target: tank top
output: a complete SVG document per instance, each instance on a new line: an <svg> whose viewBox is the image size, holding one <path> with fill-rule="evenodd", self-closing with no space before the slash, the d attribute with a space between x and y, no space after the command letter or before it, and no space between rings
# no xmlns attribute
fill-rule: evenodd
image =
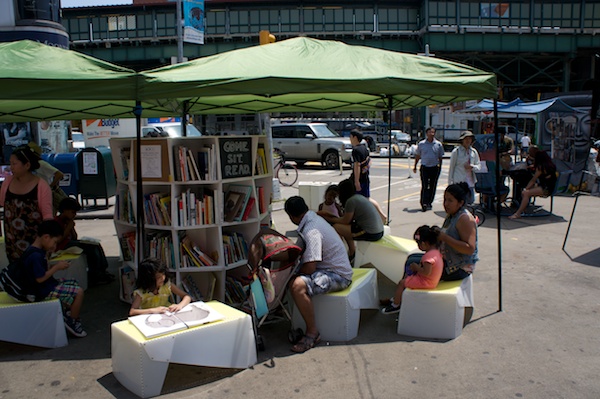
<svg viewBox="0 0 600 399"><path fill-rule="evenodd" d="M35 185L30 192L23 194L16 194L7 189L4 206L4 222L6 250L6 254L9 261L18 259L33 242L37 234L37 227L43 220L42 214L39 209L38 198L38 185Z"/></svg>
<svg viewBox="0 0 600 399"><path fill-rule="evenodd" d="M336 217L340 217L338 209L335 203L328 205L324 202L323 202L322 206L322 210L330 213Z"/></svg>
<svg viewBox="0 0 600 399"><path fill-rule="evenodd" d="M472 272L478 259L478 235L476 232L476 241L474 254L469 255L460 253L444 243L442 245L442 253L446 263L446 272L451 273L461 268L468 272ZM446 218L442 227L442 232L444 232L454 239L461 240L459 233L456 227L458 220L465 214L470 213L465 208L461 208L455 215Z"/></svg>

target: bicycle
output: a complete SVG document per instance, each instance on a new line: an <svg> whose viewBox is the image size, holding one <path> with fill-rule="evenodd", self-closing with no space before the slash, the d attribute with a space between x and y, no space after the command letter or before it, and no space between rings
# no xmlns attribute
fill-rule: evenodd
<svg viewBox="0 0 600 399"><path fill-rule="evenodd" d="M473 216L474 217L478 227L482 225L485 221L486 219L485 212L482 205L478 204L467 204L466 208Z"/></svg>
<svg viewBox="0 0 600 399"><path fill-rule="evenodd" d="M285 152L274 150L277 156L278 156L278 160L274 168L274 173L276 177L279 181L281 185L287 187L292 186L297 182L298 178L298 171L295 165L290 164L285 161Z"/></svg>

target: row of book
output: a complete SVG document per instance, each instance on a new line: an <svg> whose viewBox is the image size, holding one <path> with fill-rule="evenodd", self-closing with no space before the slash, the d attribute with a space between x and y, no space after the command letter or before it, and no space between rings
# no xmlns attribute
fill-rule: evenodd
<svg viewBox="0 0 600 399"><path fill-rule="evenodd" d="M232 264L237 262L243 260L247 259L248 255L248 245L242 234L235 232L231 234L223 234L224 254L225 264Z"/></svg>
<svg viewBox="0 0 600 399"><path fill-rule="evenodd" d="M120 151L120 157L122 169L122 176L121 176L123 180L127 180L129 176L129 169L131 153L131 148L129 147L125 147L127 148L122 148Z"/></svg>
<svg viewBox="0 0 600 399"><path fill-rule="evenodd" d="M238 280L230 276L227 276L225 284L225 298L227 303L232 304L240 304L244 302L247 298L246 287Z"/></svg>
<svg viewBox="0 0 600 399"><path fill-rule="evenodd" d="M160 232L153 231L146 234L149 248L149 256L155 258L162 260L169 269L174 269L175 265L172 237L170 233L162 231Z"/></svg>
<svg viewBox="0 0 600 399"><path fill-rule="evenodd" d="M195 155L193 150L185 146L177 146L173 148L175 165L174 166L175 176L177 181L217 180L216 165L217 163L215 145L211 145L206 145L199 150L197 150Z"/></svg>
<svg viewBox="0 0 600 399"><path fill-rule="evenodd" d="M194 267L213 266L217 264L217 261L210 256L191 240L187 235L183 235L180 240L181 254L181 262L183 267Z"/></svg>
<svg viewBox="0 0 600 399"><path fill-rule="evenodd" d="M171 196L164 193L151 193L144 195L144 219L146 224L165 226L171 225Z"/></svg>
<svg viewBox="0 0 600 399"><path fill-rule="evenodd" d="M192 302L201 301L210 301L214 296L214 292L216 284L216 276L212 273L207 274L203 274L201 277L201 286L200 288L190 273L186 275L181 279L181 284L184 291L192 298Z"/></svg>
<svg viewBox="0 0 600 399"><path fill-rule="evenodd" d="M128 188L121 189L116 195L115 199L116 219L125 222L135 224L135 216Z"/></svg>
<svg viewBox="0 0 600 399"><path fill-rule="evenodd" d="M185 191L182 195L176 198L178 210L178 218L179 226L192 226L208 224L215 224L214 198L214 194L212 190L204 188L197 194L189 189Z"/></svg>
<svg viewBox="0 0 600 399"><path fill-rule="evenodd" d="M133 261L135 252L136 232L134 231L128 231L130 232L125 232L121 234L118 238L123 256L123 261Z"/></svg>

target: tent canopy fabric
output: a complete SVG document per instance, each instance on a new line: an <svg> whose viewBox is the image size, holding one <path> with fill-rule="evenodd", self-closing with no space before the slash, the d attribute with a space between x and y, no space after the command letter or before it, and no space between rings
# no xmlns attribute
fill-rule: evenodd
<svg viewBox="0 0 600 399"><path fill-rule="evenodd" d="M267 45L249 47L166 67L144 72L139 92L140 99L146 100L166 98L189 99L189 113L234 113L267 112L343 111L402 109L496 96L496 75L464 65L435 58L401 53L362 46L349 45L339 42L299 37Z"/></svg>
<svg viewBox="0 0 600 399"><path fill-rule="evenodd" d="M0 99L13 100L118 100L134 100L136 96L136 89L138 77L135 71L112 64L77 52L54 47L27 40L12 42L0 43L0 84L2 88L0 92Z"/></svg>
<svg viewBox="0 0 600 399"><path fill-rule="evenodd" d="M413 108L434 104L496 96L496 75L464 65L431 57L417 56L361 46L351 46L340 42L303 38L295 38L268 45L235 50L185 63L140 73L73 51L56 48L27 40L0 44L0 79L3 89L0 95L0 122L134 117L135 100L142 102L143 117L176 116L186 112L190 114L230 114L239 113L357 111Z"/></svg>

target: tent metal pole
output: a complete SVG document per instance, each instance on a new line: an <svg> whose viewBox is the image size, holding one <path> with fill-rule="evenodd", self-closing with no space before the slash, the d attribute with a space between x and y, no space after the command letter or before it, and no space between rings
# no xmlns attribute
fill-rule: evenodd
<svg viewBox="0 0 600 399"><path fill-rule="evenodd" d="M390 216L391 194L391 176L392 154L392 109L393 105L391 96L388 96L388 138L389 142L388 155L388 188L387 211L387 223L389 226L390 220Z"/></svg>
<svg viewBox="0 0 600 399"><path fill-rule="evenodd" d="M187 137L187 117L189 104L189 100L185 100L182 104L181 125L181 129L182 137Z"/></svg>
<svg viewBox="0 0 600 399"><path fill-rule="evenodd" d="M493 103L494 127L494 132L496 147L495 155L496 157L495 173L496 183L496 207L497 229L498 255L498 287L499 291L498 298L499 303L498 308L498 312L502 311L502 255L501 232L501 216L500 195L501 189L500 170L499 137L498 114L498 108L497 99L494 98Z"/></svg>
<svg viewBox="0 0 600 399"><path fill-rule="evenodd" d="M135 167L136 175L136 223L137 237L136 250L138 257L138 263L144 258L145 250L145 241L144 221L143 190L142 175L141 152L141 123L142 107L140 101L136 101L134 112L136 119L136 135L135 152L138 156L133 158L137 160Z"/></svg>

